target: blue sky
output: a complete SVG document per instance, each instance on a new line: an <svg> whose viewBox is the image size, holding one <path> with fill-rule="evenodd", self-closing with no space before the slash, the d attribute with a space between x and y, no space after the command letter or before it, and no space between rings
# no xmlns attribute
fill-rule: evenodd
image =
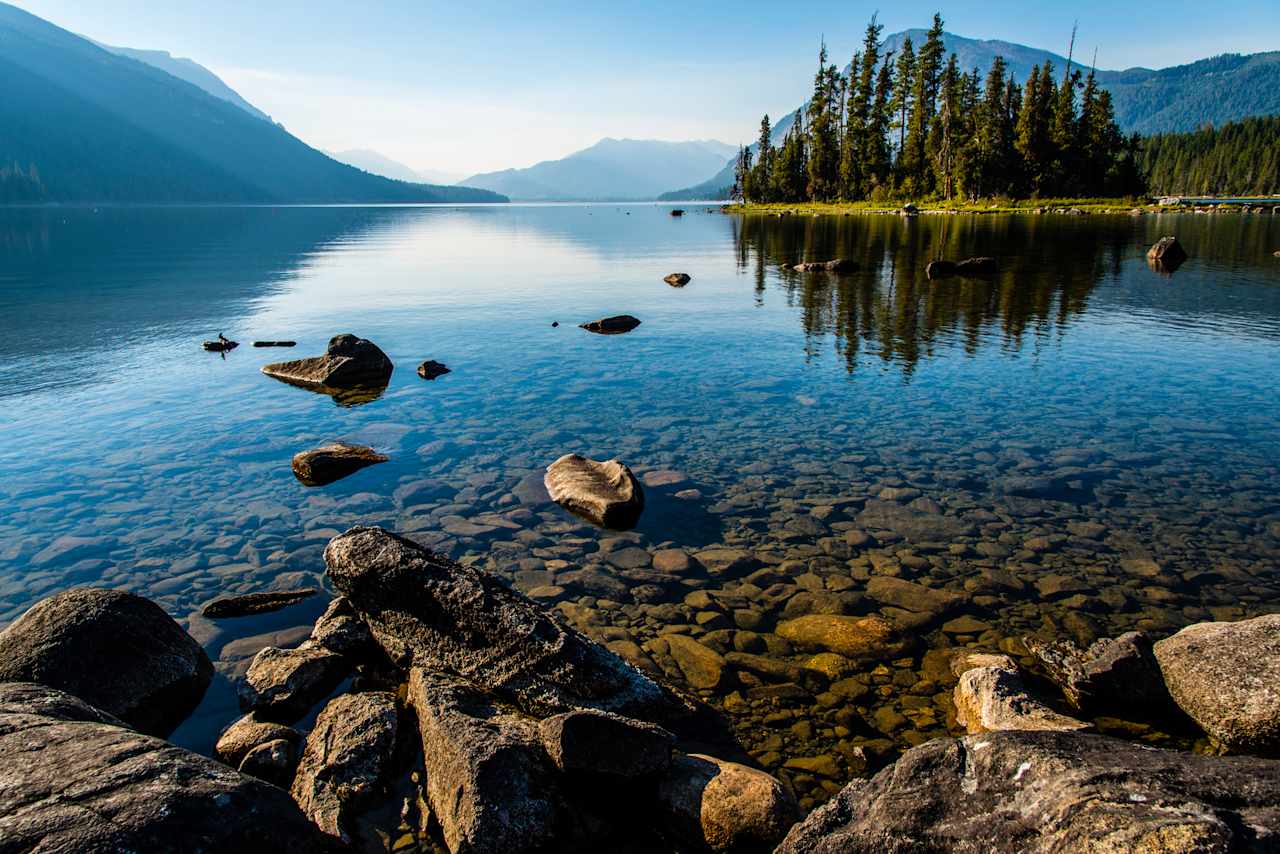
<svg viewBox="0 0 1280 854"><path fill-rule="evenodd" d="M1089 55L1096 46L1100 68L1165 67L1220 53L1280 50L1280 1L1234 0L1223 4L1177 0L1078 0L1074 3L997 0L946 4L900 0L884 6L847 0L779 0L775 2L493 2L486 0L444 3L403 0L357 4L335 0L164 0L18 0L17 5L66 28L114 45L168 50L204 64L305 141L327 149L371 148L417 168L467 174L557 158L606 136L669 139L718 139L735 144L752 136L763 111L776 115L799 104L811 84L818 41L824 35L836 59L847 62L870 15L877 10L887 33L927 25L934 11L942 11L948 30L968 37L1004 39L1064 53L1074 19L1080 19L1078 51Z"/></svg>

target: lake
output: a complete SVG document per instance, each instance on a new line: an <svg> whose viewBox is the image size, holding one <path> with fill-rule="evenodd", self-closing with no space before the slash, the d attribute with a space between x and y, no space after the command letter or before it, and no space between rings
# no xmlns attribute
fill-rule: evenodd
<svg viewBox="0 0 1280 854"><path fill-rule="evenodd" d="M610 647L680 683L687 673L662 635L684 633L711 651L702 695L727 712L748 750L814 805L862 769L954 726L944 650L965 645L1021 653L1024 634L1087 642L1135 628L1161 637L1188 623L1280 611L1280 257L1280 216L745 216L692 205L679 219L658 205L0 210L0 625L45 596L75 584L123 587L157 600L205 645L220 672L201 709L173 738L203 752L237 712L231 681L264 643L296 644L325 605L322 596L269 616L210 622L196 612L218 595L322 584L324 543L352 524L379 524L504 577ZM568 451L624 461L651 484L640 526L627 533L600 531L548 503L539 485L544 466ZM322 353L329 337L347 331L375 341L397 365L388 389L360 406L285 385L261 374L264 363ZM814 613L889 615L919 643L898 657L865 665L814 658L773 633L779 621ZM323 488L304 488L290 472L291 455L336 438L371 445L392 459ZM994 255L1001 272L988 278L926 279L927 261ZM1147 268L1145 249L1164 234L1176 234L1192 258L1170 276ZM624 312L643 321L628 335L594 336L576 324ZM1185 742L1190 736L1112 720L1101 727L1155 743ZM840 257L858 263L856 273L794 273L781 265ZM899 577L921 596L868 592L869 578ZM453 372L429 382L414 374L423 359L444 361ZM243 345L222 357L199 346L221 332ZM702 553L709 572L687 567L662 552ZM253 349L254 339L296 339L293 350ZM662 281L677 270L693 277L682 289Z"/></svg>

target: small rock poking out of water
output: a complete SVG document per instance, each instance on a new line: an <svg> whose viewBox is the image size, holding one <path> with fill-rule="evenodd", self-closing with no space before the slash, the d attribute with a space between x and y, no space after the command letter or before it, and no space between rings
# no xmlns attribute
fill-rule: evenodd
<svg viewBox="0 0 1280 854"><path fill-rule="evenodd" d="M686 273L672 273L663 278L665 282L673 287L683 287L691 280L691 276Z"/></svg>
<svg viewBox="0 0 1280 854"><path fill-rule="evenodd" d="M227 352L234 349L239 346L238 342L233 341L220 334L217 339L202 342L202 348L207 351L216 352Z"/></svg>
<svg viewBox="0 0 1280 854"><path fill-rule="evenodd" d="M433 360L426 360L418 367L417 372L420 377L427 380L433 380L451 372L449 368L443 363Z"/></svg>
<svg viewBox="0 0 1280 854"><path fill-rule="evenodd" d="M804 262L793 265L789 269L798 272L849 272L857 269L857 264L847 259L834 259L823 262Z"/></svg>
<svg viewBox="0 0 1280 854"><path fill-rule="evenodd" d="M928 263L925 268L926 276L929 280L934 280L953 276L956 272L956 264L948 260L935 260Z"/></svg>
<svg viewBox="0 0 1280 854"><path fill-rule="evenodd" d="M933 280L949 277L956 275L968 276L992 275L998 272L998 263L996 259L991 257L982 256L965 259L959 262L954 262L947 260L936 260L929 263L925 270L928 279Z"/></svg>
<svg viewBox="0 0 1280 854"><path fill-rule="evenodd" d="M905 203L900 210L901 215L910 217L919 215L918 207L912 203Z"/></svg>
<svg viewBox="0 0 1280 854"><path fill-rule="evenodd" d="M201 612L202 616L212 619L219 619L246 616L273 612L302 601L319 592L317 588L309 587L284 591L252 593L239 596L219 598L205 605Z"/></svg>
<svg viewBox="0 0 1280 854"><path fill-rule="evenodd" d="M255 341L252 345L256 348L265 348L278 347L287 348L297 346L295 341L282 340L280 341Z"/></svg>
<svg viewBox="0 0 1280 854"><path fill-rule="evenodd" d="M296 454L292 460L292 470L296 478L306 486L323 486L348 476L368 466L389 461L389 457L378 453L366 446L338 442Z"/></svg>
<svg viewBox="0 0 1280 854"><path fill-rule="evenodd" d="M553 328L558 328L560 324L559 323L558 321L553 321L553 323L551 324Z"/></svg>
<svg viewBox="0 0 1280 854"><path fill-rule="evenodd" d="M598 526L615 530L626 530L635 526L644 508L644 493L640 484L627 466L616 460L600 462L588 459L577 454L566 454L548 466L544 480L545 487L554 502Z"/></svg>
<svg viewBox="0 0 1280 854"><path fill-rule="evenodd" d="M672 209L669 214L674 217L680 217L684 215L685 211L682 209Z"/></svg>
<svg viewBox="0 0 1280 854"><path fill-rule="evenodd" d="M1171 273L1187 260L1188 255L1175 236L1167 236L1159 239L1147 252L1147 260L1152 269L1164 273Z"/></svg>
<svg viewBox="0 0 1280 854"><path fill-rule="evenodd" d="M641 324L641 320L629 315L618 315L580 324L580 328L599 334L621 334L631 331Z"/></svg>
<svg viewBox="0 0 1280 854"><path fill-rule="evenodd" d="M263 373L290 384L316 389L341 389L383 386L387 384L395 367L384 352L371 342L351 334L342 334L331 339L324 356L266 365L261 369Z"/></svg>

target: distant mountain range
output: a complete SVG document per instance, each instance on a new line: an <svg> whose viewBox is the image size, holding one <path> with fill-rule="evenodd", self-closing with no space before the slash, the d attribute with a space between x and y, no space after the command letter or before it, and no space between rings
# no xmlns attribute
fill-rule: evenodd
<svg viewBox="0 0 1280 854"><path fill-rule="evenodd" d="M331 158L371 173L396 180L445 185L458 183L464 176L458 173L451 173L438 170L416 170L376 151L365 149L353 149L337 152L326 152Z"/></svg>
<svg viewBox="0 0 1280 854"><path fill-rule="evenodd" d="M716 141L667 142L663 141L606 138L592 146L561 159L542 162L530 167L475 175L460 182L464 186L482 188L505 194L515 200L541 201L556 200L616 201L653 199L665 189L698 180L717 169L736 152L736 147Z"/></svg>
<svg viewBox="0 0 1280 854"><path fill-rule="evenodd" d="M271 122L271 117L251 104L210 70L190 59L173 57L168 51L135 49L112 46L93 41L95 45L115 54L133 59L159 69L179 79L192 84L212 95L230 103L259 119Z"/></svg>
<svg viewBox="0 0 1280 854"><path fill-rule="evenodd" d="M302 203L506 201L505 196L481 190L405 183L376 176L338 162L312 148L224 93L209 94L215 83L184 65L179 69L198 80L191 83L152 63L166 60L147 51L142 61L108 50L8 4L0 3L0 80L4 80L4 95L0 99L0 202L123 203Z"/></svg>
<svg viewBox="0 0 1280 854"><path fill-rule="evenodd" d="M1134 68L1122 71L1096 70L1099 84L1111 92L1117 121L1123 131L1144 134L1191 131L1207 123L1218 125L1250 116L1280 114L1280 51L1247 55L1227 54L1161 70ZM1067 58L1053 52L1004 41L971 39L944 32L944 44L947 54L954 52L962 69L979 68L984 75L997 55L1003 57L1018 80L1025 81L1032 67L1051 60L1059 76L1065 71ZM662 200L720 199L733 182L733 158L712 176L696 184L661 195ZM917 47L925 40L926 30L914 29L887 36L883 49L897 52L908 35ZM772 116L780 122L774 127L774 139L779 142L792 121L793 110L782 116ZM1077 68L1083 57L1075 57Z"/></svg>

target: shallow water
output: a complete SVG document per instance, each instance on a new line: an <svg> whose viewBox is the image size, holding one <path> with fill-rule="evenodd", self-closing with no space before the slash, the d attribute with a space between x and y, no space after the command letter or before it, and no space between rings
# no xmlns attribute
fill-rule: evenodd
<svg viewBox="0 0 1280 854"><path fill-rule="evenodd" d="M223 675L177 741L203 750L236 712L229 681L268 638L290 643L324 605L318 600L266 617L213 623L191 615L217 595L321 582L323 543L350 524L381 524L501 573L613 647L682 680L661 635L676 630L720 651L760 652L792 669L772 674L731 662L707 697L727 710L751 752L814 803L859 769L864 745L877 760L949 727L949 682L935 650L968 643L1020 652L1016 638L1032 632L1082 641L1139 627L1160 636L1190 622L1280 611L1280 258L1280 217L1251 215L891 217L736 217L696 208L675 219L664 206L0 210L0 625L43 596L77 584L121 586L156 599L205 643ZM922 643L903 658L850 668L840 693L796 667L811 657L771 635L777 621L809 612L871 613L890 606L863 594L867 577L891 574L964 595L963 606L912 630ZM648 491L648 509L635 533L600 532L546 503L535 487L542 467L569 450L685 477ZM263 363L317 353L340 331L374 339L398 365L388 389L367 405L349 406L263 377ZM293 453L335 438L370 444L393 459L319 490L301 487L288 468ZM761 571L748 579L656 575L642 551L740 548ZM1002 271L989 279L925 279L928 259L995 255ZM1144 249L1163 234L1177 234L1192 258L1170 277L1148 269ZM644 321L627 335L593 336L576 324L620 312ZM859 262L852 274L793 274L779 264L839 257ZM443 360L454 372L428 383L413 373L422 359ZM221 332L243 345L223 358L198 346ZM296 339L295 350L252 349L253 339ZM675 270L694 277L679 290L661 280Z"/></svg>

